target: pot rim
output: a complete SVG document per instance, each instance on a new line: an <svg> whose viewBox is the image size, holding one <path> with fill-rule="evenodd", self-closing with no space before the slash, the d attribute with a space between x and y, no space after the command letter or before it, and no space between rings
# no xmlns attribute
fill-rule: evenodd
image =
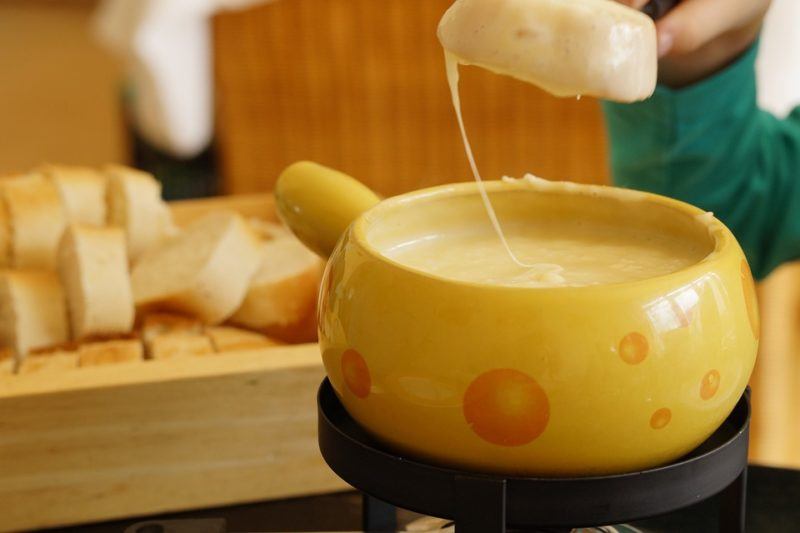
<svg viewBox="0 0 800 533"><path fill-rule="evenodd" d="M449 197L479 196L478 184L474 181L440 185L417 190L386 199L360 215L352 224L346 233L348 239L373 258L405 273L432 281L469 288L515 291L559 292L578 291L589 292L612 287L616 289L636 288L673 279L683 285L687 278L694 279L717 269L734 248L738 248L737 242L730 230L712 214L685 202L657 194L603 185L592 185L567 182L552 182L536 178L531 180L495 180L483 182L487 193L502 191L536 192L561 195L575 194L588 196L646 202L667 207L677 212L697 218L704 215L709 217L707 221L698 220L699 225L705 223L714 248L699 261L672 272L642 279L593 285L561 286L513 286L449 278L412 267L388 257L379 249L370 243L366 232L379 221L382 214L411 203Z"/></svg>

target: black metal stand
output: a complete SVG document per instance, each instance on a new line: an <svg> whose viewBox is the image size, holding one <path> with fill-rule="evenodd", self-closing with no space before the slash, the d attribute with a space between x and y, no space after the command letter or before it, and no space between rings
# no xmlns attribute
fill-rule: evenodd
<svg viewBox="0 0 800 533"><path fill-rule="evenodd" d="M744 532L746 529L746 501L747 479L747 468L745 468L731 485L728 486L720 495L719 522L719 531L723 533L728 532Z"/></svg>
<svg viewBox="0 0 800 533"><path fill-rule="evenodd" d="M577 478L527 478L485 475L426 464L392 453L371 437L348 415L326 378L320 387L318 399L320 449L328 465L343 479L369 496L409 510L455 521L457 533L505 533L507 527L519 529L586 527L622 523L669 513L723 492L719 523L722 533L744 532L745 494L750 411L749 396L745 395L725 422L706 442L685 458L670 465L628 474ZM366 530L379 531L394 525L386 507L368 503L364 516ZM373 522L372 518L381 518L382 523Z"/></svg>
<svg viewBox="0 0 800 533"><path fill-rule="evenodd" d="M369 530L364 526L365 531L373 531L378 532L382 531L393 532L397 531L397 514L395 506L377 499L367 494L363 494L362 499L362 525L369 526Z"/></svg>

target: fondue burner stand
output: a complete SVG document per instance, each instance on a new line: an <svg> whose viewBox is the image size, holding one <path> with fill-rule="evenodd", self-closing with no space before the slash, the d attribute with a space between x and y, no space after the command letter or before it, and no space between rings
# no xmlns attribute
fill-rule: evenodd
<svg viewBox="0 0 800 533"><path fill-rule="evenodd" d="M719 531L723 533L745 532L745 499L750 410L748 390L723 424L706 442L686 457L667 466L626 474L579 478L533 478L497 476L458 470L423 463L397 454L387 449L372 438L349 416L326 378L318 392L319 444L323 457L336 474L365 494L364 519L366 531L396 531L395 506L424 514L455 521L456 533L504 533L508 531L569 531L573 528L623 523L666 514L720 494Z"/></svg>

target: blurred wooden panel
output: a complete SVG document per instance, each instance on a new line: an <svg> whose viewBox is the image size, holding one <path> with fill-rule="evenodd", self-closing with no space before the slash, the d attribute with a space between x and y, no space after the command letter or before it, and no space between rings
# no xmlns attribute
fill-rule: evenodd
<svg viewBox="0 0 800 533"><path fill-rule="evenodd" d="M127 142L120 102L121 65L94 41L91 32L91 17L96 1L85 0L57 1L4 0L0 5L0 173L22 172L44 161L80 164L98 164L127 161Z"/></svg>
<svg viewBox="0 0 800 533"><path fill-rule="evenodd" d="M278 173L288 164L299 159L308 158L348 172L386 195L438 183L471 179L446 85L443 54L435 34L438 21L451 0L293 0L270 3L246 11L221 14L215 21L215 50L218 115L218 142L225 191L237 193L270 190ZM597 102L556 99L531 86L473 68L466 68L461 81L465 118L481 171L488 179L533 172L544 177L587 182L604 182L608 175L605 154L606 143Z"/></svg>

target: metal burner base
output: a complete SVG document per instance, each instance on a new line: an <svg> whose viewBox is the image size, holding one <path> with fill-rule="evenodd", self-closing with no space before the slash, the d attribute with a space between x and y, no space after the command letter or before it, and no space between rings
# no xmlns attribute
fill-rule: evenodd
<svg viewBox="0 0 800 533"><path fill-rule="evenodd" d="M384 502L419 513L454 520L457 533L505 533L508 528L525 530L586 527L639 520L664 514L686 507L724 491L720 508L719 525L721 532L745 532L745 499L750 410L748 390L719 429L701 446L684 458L670 465L627 474L579 478L528 478L487 475L427 464L390 452L358 426L345 410L326 378L321 385L318 395L319 447L326 462L340 477L372 498L365 498L365 530L392 530Z"/></svg>

